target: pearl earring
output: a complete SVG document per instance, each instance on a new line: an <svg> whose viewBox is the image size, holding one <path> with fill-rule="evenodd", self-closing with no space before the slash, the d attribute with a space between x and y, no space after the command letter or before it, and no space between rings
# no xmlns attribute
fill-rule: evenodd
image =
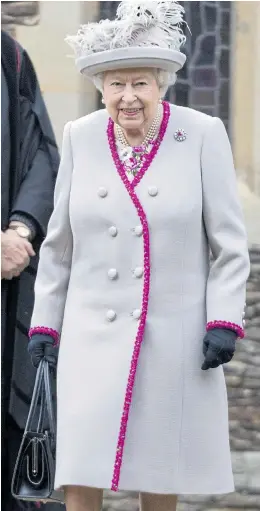
<svg viewBox="0 0 260 511"><path fill-rule="evenodd" d="M101 101L102 104L105 104L104 98L102 98Z"/></svg>

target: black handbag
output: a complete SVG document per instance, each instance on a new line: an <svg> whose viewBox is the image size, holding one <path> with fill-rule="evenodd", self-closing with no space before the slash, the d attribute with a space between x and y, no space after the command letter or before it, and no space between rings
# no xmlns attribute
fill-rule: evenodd
<svg viewBox="0 0 260 511"><path fill-rule="evenodd" d="M16 462L12 480L11 491L14 498L27 501L64 502L64 493L62 490L54 491L55 463L56 439L56 431L51 390L49 365L47 361L42 360L37 370L35 384L30 409L21 444ZM47 415L47 427L45 424L45 415ZM37 418L36 426L32 426Z"/></svg>

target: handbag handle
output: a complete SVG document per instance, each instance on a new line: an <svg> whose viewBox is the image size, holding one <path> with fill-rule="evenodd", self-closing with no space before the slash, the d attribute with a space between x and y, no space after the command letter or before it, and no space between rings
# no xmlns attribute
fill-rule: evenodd
<svg viewBox="0 0 260 511"><path fill-rule="evenodd" d="M32 430L32 425L34 418L41 393L42 386L43 380L43 361L41 361L38 367L37 371L31 403L27 420L25 427L25 433L26 433L31 430ZM38 423L38 430L41 421L42 413L42 407L41 405L40 415Z"/></svg>
<svg viewBox="0 0 260 511"><path fill-rule="evenodd" d="M44 397L46 402L48 418L49 420L49 426L50 432L53 438L55 438L56 432L55 415L54 417L53 405L51 389L50 382L50 373L49 364L45 359L43 362L44 384Z"/></svg>
<svg viewBox="0 0 260 511"><path fill-rule="evenodd" d="M50 382L50 375L49 364L46 360L42 359L39 365L37 370L34 388L31 403L27 420L24 432L32 431L32 426L35 415L37 410L37 406L40 398L40 405L38 421L36 432L42 432L43 428L45 406L47 410L50 434L55 439L56 431L56 427L53 406L51 389Z"/></svg>
<svg viewBox="0 0 260 511"><path fill-rule="evenodd" d="M43 375L42 373L41 389L40 398L39 411L39 415L37 427L36 432L38 433L42 432L44 420L45 405L44 392Z"/></svg>

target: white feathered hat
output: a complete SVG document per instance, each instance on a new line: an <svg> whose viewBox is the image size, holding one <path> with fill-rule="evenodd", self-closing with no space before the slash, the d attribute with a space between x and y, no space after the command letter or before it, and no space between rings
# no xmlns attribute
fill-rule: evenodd
<svg viewBox="0 0 260 511"><path fill-rule="evenodd" d="M76 58L76 65L79 71L90 78L99 73L109 70L140 67L150 67L162 69L171 73L175 73L182 68L186 60L186 55L180 52L180 48L187 40L181 28L184 10L176 1L145 1L123 0L118 7L115 20L102 20L98 23L89 23L80 27L78 33L74 36L67 36L65 40L74 50Z"/></svg>

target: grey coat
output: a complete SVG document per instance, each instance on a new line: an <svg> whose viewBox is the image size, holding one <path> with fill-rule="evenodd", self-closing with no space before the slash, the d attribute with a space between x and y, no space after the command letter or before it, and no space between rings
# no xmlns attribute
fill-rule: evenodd
<svg viewBox="0 0 260 511"><path fill-rule="evenodd" d="M35 290L36 298L32 324L50 327L61 333L58 373L58 427L56 487L68 484L159 493L189 494L214 494L230 492L234 489L229 446L227 394L222 367L205 372L201 371L203 339L207 322L217 320L231 321L241 326L249 264L246 235L237 193L235 174L229 142L222 122L188 108L171 106L171 115L165 137L155 158L135 190L135 205L117 172L108 145L106 131L108 117L105 111L96 112L65 126L61 164L55 194L55 207L41 252ZM143 321L144 297L147 288L147 269L149 265L150 287L147 317ZM182 127L188 135L184 142L175 141L174 132ZM214 259L211 268L208 260L210 248ZM131 401L129 416L122 415ZM127 421L126 435L119 427ZM141 335L141 351L137 353Z"/></svg>

